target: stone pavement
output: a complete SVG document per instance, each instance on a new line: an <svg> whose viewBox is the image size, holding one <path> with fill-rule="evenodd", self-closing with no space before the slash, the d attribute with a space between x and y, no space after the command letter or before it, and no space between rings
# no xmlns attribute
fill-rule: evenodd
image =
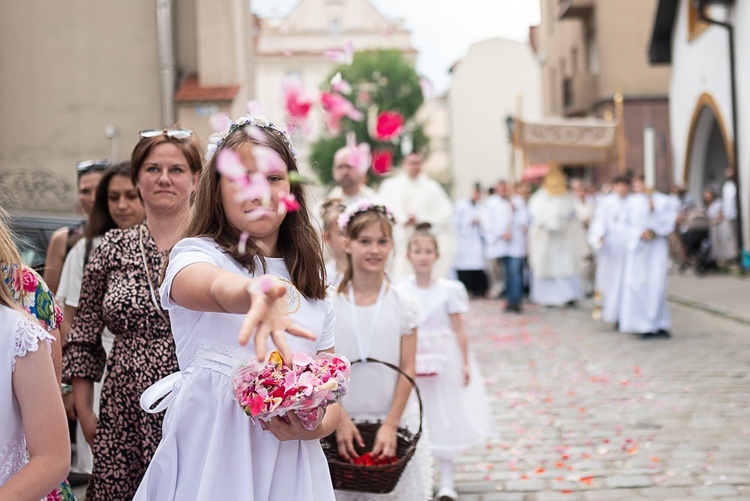
<svg viewBox="0 0 750 501"><path fill-rule="evenodd" d="M468 321L473 348L482 367L494 413L497 435L486 447L468 451L457 462L455 470L459 499L466 501L513 501L686 499L750 499L750 327L727 316L720 316L672 301L673 338L645 340L616 332L609 326L591 320L588 303L575 310L529 306L521 317L501 315L499 301L475 300ZM702 287L692 287L692 298L701 294L718 304L725 282L720 278L684 278L684 282L699 280ZM671 292L681 294L680 279L672 281Z"/></svg>
<svg viewBox="0 0 750 501"><path fill-rule="evenodd" d="M659 500L718 499L750 501L750 280L721 274L701 276L671 274L669 290L674 328L672 338L643 341L635 337L616 333L611 327L590 320L590 304L584 303L576 310L528 306L523 315L502 315L499 300L473 300L471 314L467 317L473 348L485 376L498 434L485 447L468 451L455 464L457 488L460 501ZM78 488L75 493L83 500L85 488Z"/></svg>

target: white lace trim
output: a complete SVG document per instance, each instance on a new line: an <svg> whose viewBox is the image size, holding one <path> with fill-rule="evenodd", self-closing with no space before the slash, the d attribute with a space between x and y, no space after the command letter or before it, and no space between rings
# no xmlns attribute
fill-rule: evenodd
<svg viewBox="0 0 750 501"><path fill-rule="evenodd" d="M27 462L25 437L22 435L10 438L4 443L0 449L0 485L4 485L7 481L17 473L25 466Z"/></svg>
<svg viewBox="0 0 750 501"><path fill-rule="evenodd" d="M401 291L397 292L399 301L402 306L400 326L401 326L401 334L406 335L411 334L413 329L418 327L424 322L425 318L423 310L417 298L408 293Z"/></svg>
<svg viewBox="0 0 750 501"><path fill-rule="evenodd" d="M15 331L15 343L14 356L12 364L12 369L14 372L16 359L26 356L27 353L37 351L39 347L39 341L42 340L46 342L48 350L51 352L51 343L56 339L40 326L37 322L30 318L24 316L16 322Z"/></svg>

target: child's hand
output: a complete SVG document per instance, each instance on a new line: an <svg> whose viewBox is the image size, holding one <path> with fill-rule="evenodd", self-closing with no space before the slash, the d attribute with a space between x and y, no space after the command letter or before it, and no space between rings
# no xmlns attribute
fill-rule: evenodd
<svg viewBox="0 0 750 501"><path fill-rule="evenodd" d="M392 457L396 455L396 447L397 443L396 430L396 426L384 423L380 427L377 432L374 446L371 454L376 458Z"/></svg>
<svg viewBox="0 0 750 501"><path fill-rule="evenodd" d="M288 365L291 361L291 353L286 342L285 332L301 337L313 340L316 338L313 333L293 323L289 316L288 307L285 297L286 287L277 279L269 275L263 275L253 280L248 289L251 299L251 306L245 317L241 327L238 340L240 345L245 345L254 331L255 352L259 360L265 360L268 336L272 338L284 361Z"/></svg>
<svg viewBox="0 0 750 501"><path fill-rule="evenodd" d="M336 430L336 439L339 456L345 460L350 461L354 458L360 457L354 446L355 441L360 448L365 448L364 442L356 426L350 418L346 417L342 417Z"/></svg>
<svg viewBox="0 0 750 501"><path fill-rule="evenodd" d="M462 370L463 374L463 382L464 386L468 386L470 382L471 377L470 374L470 369L468 365L464 365Z"/></svg>
<svg viewBox="0 0 750 501"><path fill-rule="evenodd" d="M270 421L265 422L265 429L273 434L279 441L304 440L310 440L318 438L316 430L307 430L294 412L289 412L282 416L273 417Z"/></svg>

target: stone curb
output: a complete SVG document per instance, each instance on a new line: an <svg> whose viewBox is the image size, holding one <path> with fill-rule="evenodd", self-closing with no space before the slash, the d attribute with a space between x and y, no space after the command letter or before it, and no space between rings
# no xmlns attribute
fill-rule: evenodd
<svg viewBox="0 0 750 501"><path fill-rule="evenodd" d="M680 294L671 292L667 294L669 300L683 305L689 307L697 309L728 318L746 324L750 324L750 314L744 314L735 310L731 309L719 304L694 300L696 299Z"/></svg>

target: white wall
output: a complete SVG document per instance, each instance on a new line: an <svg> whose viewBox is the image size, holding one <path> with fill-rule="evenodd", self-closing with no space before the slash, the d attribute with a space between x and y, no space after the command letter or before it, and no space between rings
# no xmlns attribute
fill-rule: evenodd
<svg viewBox="0 0 750 501"><path fill-rule="evenodd" d="M730 139L734 138L732 119L729 54L727 31L720 27L710 26L692 40L688 40L687 6L689 0L683 0L678 9L672 41L672 77L670 87L670 112L671 134L673 149L674 181L682 185L690 174L685 172L688 153L691 120L701 95L706 92L714 98ZM737 2L731 22L740 29L735 29L735 42L738 104L738 126L740 130L739 157L737 162L741 185L745 241L747 246L748 208L750 201L750 90L750 61L744 56L750 45L750 32L742 28L750 24L750 5L746 2Z"/></svg>
<svg viewBox="0 0 750 501"><path fill-rule="evenodd" d="M516 114L518 95L522 96L522 116L526 118L539 118L542 114L542 87L541 70L529 44L494 38L471 45L466 55L454 68L449 98L450 127L452 139L452 164L454 183L453 196L457 198L468 196L474 183L479 181L485 189L502 178L508 179L510 175L509 165L511 152L507 133L506 116ZM518 170L515 176L520 177Z"/></svg>

